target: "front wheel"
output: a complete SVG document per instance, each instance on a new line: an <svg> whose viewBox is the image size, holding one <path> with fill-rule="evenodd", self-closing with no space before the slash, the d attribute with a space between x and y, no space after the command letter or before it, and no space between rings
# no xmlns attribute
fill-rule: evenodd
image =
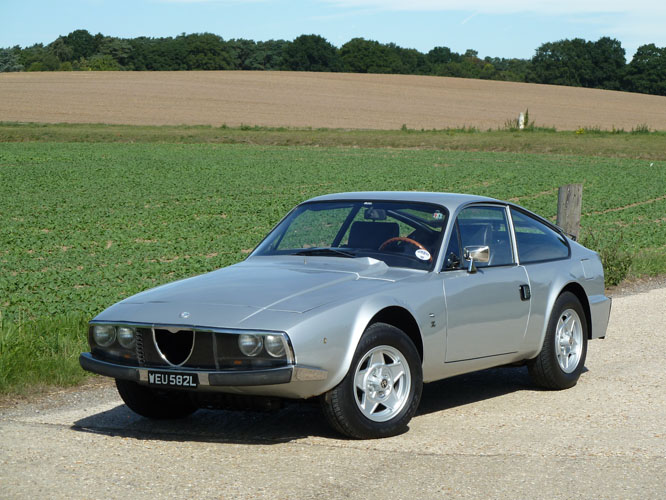
<svg viewBox="0 0 666 500"><path fill-rule="evenodd" d="M554 305L552 314L550 318L543 346L539 355L528 363L528 369L531 376L538 385L551 389L564 389L572 387L576 384L583 370L587 350L588 328L585 314L578 298L570 292L565 292L559 296Z"/></svg>
<svg viewBox="0 0 666 500"><path fill-rule="evenodd" d="M382 323L375 323L365 331L355 352L349 371L340 384L323 396L322 401L324 412L329 422L336 430L350 437L364 439L394 436L405 431L419 404L423 385L421 361L413 342L398 328Z"/></svg>
<svg viewBox="0 0 666 500"><path fill-rule="evenodd" d="M199 408L194 403L188 393L179 391L167 391L150 388L131 381L116 379L116 387L121 397L127 406L136 413L142 416L153 419L174 419L186 417L196 411Z"/></svg>

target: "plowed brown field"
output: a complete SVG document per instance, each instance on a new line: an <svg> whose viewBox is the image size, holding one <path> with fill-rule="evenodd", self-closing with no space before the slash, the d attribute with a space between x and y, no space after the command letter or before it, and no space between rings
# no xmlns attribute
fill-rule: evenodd
<svg viewBox="0 0 666 500"><path fill-rule="evenodd" d="M215 71L211 72L130 72L8 73L0 74L0 121L135 124L200 124L237 126L242 125L366 129L398 129L404 124L410 128L438 129L471 126L483 129L503 127L508 120L528 108L532 119L540 126L552 126L560 130L572 130L583 126L610 129L614 127L629 130L644 123L652 129L666 130L666 97L567 87L425 76L316 73Z"/></svg>

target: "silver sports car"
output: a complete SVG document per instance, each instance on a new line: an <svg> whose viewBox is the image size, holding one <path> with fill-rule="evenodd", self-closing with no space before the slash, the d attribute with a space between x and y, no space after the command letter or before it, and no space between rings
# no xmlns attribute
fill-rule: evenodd
<svg viewBox="0 0 666 500"><path fill-rule="evenodd" d="M326 195L311 199L295 207L242 263L147 290L109 307L89 323L90 352L82 353L79 361L84 369L114 378L122 399L135 412L149 418L181 418L203 407L209 408L319 397L326 418L337 431L354 438L388 437L404 431L418 407L423 383L500 365L525 363L536 384L553 390L575 386L584 366L588 340L605 336L612 301L604 295L604 275L599 256L566 236L556 225L514 204L473 195L403 192L363 192Z"/></svg>

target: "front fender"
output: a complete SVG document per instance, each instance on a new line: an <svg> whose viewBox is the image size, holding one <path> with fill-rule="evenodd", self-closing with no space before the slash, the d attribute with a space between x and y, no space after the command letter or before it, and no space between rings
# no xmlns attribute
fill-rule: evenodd
<svg viewBox="0 0 666 500"><path fill-rule="evenodd" d="M324 310L316 312L312 311L301 322L288 332L293 345L297 364L317 367L328 371L328 378L318 388L320 394L326 392L339 384L348 372L357 346L365 330L373 318L381 311L389 307L401 307L411 314L417 323L425 351L429 355L439 348L442 361L445 347L445 340L432 342L433 336L428 330L433 330L431 313L443 318L443 300L441 300L441 283L434 279L413 284L401 282L393 294L387 293L375 295L332 306L326 306ZM430 337L432 349L425 348Z"/></svg>
<svg viewBox="0 0 666 500"><path fill-rule="evenodd" d="M366 300L353 301L327 308L323 311L310 315L288 332L294 351L297 364L320 368L328 371L327 381L322 381L318 388L319 394L326 392L333 388L340 383L348 371L357 345L369 322L382 309L396 304L395 298L387 297L373 297Z"/></svg>

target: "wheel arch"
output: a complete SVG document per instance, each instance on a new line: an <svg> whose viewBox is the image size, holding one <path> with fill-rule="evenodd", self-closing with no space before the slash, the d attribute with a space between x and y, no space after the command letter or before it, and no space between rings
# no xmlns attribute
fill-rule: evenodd
<svg viewBox="0 0 666 500"><path fill-rule="evenodd" d="M584 311L588 334L587 336L588 340L592 339L592 321L589 301L584 289L578 282L570 282L562 289L558 295L558 297L567 292L574 294L578 299Z"/></svg>
<svg viewBox="0 0 666 500"><path fill-rule="evenodd" d="M418 352L421 362L423 362L424 356L423 340L419 326L413 315L405 308L398 306L389 306L377 312L368 323L366 328L377 322L389 324L403 331L413 342Z"/></svg>

